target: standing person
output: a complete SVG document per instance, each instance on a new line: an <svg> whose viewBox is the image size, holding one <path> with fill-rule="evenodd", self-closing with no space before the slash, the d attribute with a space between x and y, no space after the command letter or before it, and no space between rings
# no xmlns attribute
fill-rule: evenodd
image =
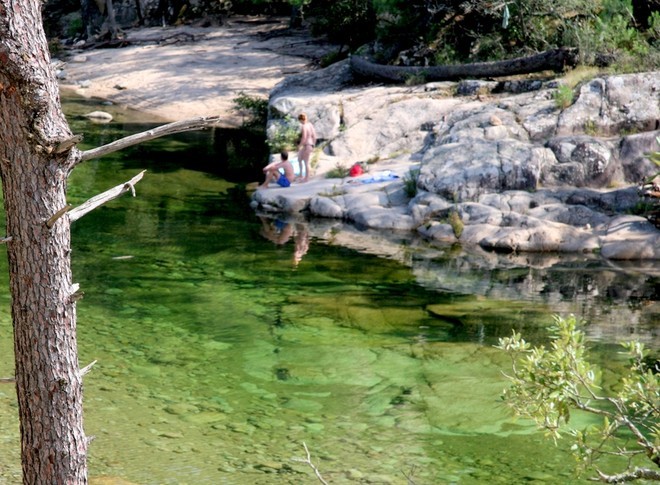
<svg viewBox="0 0 660 485"><path fill-rule="evenodd" d="M294 177L294 170L292 165L288 158L288 152L284 151L280 154L281 161L277 162L274 162L267 165L263 170L265 177L265 181L258 188L268 188L268 184L271 182L275 182L282 187L289 187Z"/></svg>
<svg viewBox="0 0 660 485"><path fill-rule="evenodd" d="M305 113L302 113L297 117L301 124L301 131L298 146L298 161L300 165L300 175L303 177L302 182L308 181L309 175L310 158L317 139L315 129L311 122L309 122ZM305 170L303 176L303 161L304 163Z"/></svg>

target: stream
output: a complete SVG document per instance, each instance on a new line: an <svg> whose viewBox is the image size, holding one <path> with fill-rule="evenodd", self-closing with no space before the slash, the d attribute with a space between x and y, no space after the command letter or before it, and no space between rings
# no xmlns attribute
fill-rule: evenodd
<svg viewBox="0 0 660 485"><path fill-rule="evenodd" d="M135 198L125 195L76 222L72 228L74 277L86 295L78 304L78 336L81 365L99 361L85 379L85 429L96 438L90 445L89 470L91 484L318 484L313 468L303 462L308 449L313 463L328 483L451 484L590 483L574 475L569 439L555 445L527 421L515 420L499 401L509 361L494 345L514 329L534 343L546 343L553 315L573 313L585 319L593 360L603 367L604 385L616 383L624 360L617 342L625 338L638 338L657 351L659 340L660 289L657 263L614 264L583 256L529 256L471 253L460 248L434 248L416 240L393 241L356 230L351 243L342 244L328 231L303 222L273 220L253 214L236 170L227 172L227 142L218 150L218 138L230 135L210 131L157 140L100 160L86 161L70 177L69 202L77 204L148 169ZM86 132L85 145L91 147L149 127L134 113L120 111L109 125L92 125L79 114L101 108L88 100L66 99L65 109L75 132ZM0 483L20 483L19 431L13 386L0 383ZM14 373L6 257L0 260L0 378ZM574 424L587 425L593 418L576 415Z"/></svg>

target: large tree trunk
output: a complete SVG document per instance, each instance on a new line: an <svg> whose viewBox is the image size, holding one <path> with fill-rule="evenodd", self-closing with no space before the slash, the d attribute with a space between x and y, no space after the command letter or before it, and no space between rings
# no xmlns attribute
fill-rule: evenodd
<svg viewBox="0 0 660 485"><path fill-rule="evenodd" d="M84 152L75 147L80 138L72 135L61 109L58 86L51 65L41 17L41 3L37 0L0 0L0 168L8 233L0 242L7 242L15 349L15 374L21 432L23 482L28 485L43 484L87 484L87 439L83 431L82 380L87 368L79 369L77 353L76 320L77 285L72 282L70 259L70 224L95 208L128 192L134 192L134 186L142 177L142 173L73 209L66 202L67 177L77 164L157 137L204 128L218 121L217 117L199 118L172 123Z"/></svg>
<svg viewBox="0 0 660 485"><path fill-rule="evenodd" d="M530 56L500 61L424 67L410 66L398 66L378 64L359 56L352 56L350 62L351 69L356 76L380 82L402 83L413 77L419 76L427 82L438 81L498 77L537 72L548 70L561 71L568 67L575 67L577 60L577 53L576 49L558 48Z"/></svg>
<svg viewBox="0 0 660 485"><path fill-rule="evenodd" d="M69 172L81 154L75 149L58 153L57 144L72 136L61 110L58 87L51 69L43 27L39 0L0 0L0 166L7 223L8 252L15 348L16 378L21 434L23 478L25 484L83 484L87 482L87 441L83 429L82 398L82 376L78 366L76 331L76 305L70 265L70 224L67 217L53 218L56 213L66 206L66 183Z"/></svg>

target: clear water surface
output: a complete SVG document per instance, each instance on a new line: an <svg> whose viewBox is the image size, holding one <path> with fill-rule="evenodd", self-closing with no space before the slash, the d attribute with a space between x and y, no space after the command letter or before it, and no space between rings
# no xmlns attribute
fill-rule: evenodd
<svg viewBox="0 0 660 485"><path fill-rule="evenodd" d="M98 360L85 382L85 432L96 437L89 450L91 484L318 484L312 468L296 459L306 458L305 445L324 479L331 483L453 484L589 483L572 475L573 463L565 441L556 447L526 422L513 420L499 401L507 359L492 346L515 327L541 343L553 313L571 311L589 318L595 359L606 366L613 383L620 360L614 340L631 333L657 346L658 318L658 280L648 268L613 268L596 261L554 258L549 264L485 266L454 250L418 254L410 247L414 265L307 237L304 227L262 222L250 209L242 187L229 181L212 132L207 132L155 141L102 160L86 162L72 177L69 200L76 204L147 169L147 174L137 187L138 198L123 197L76 222L73 229L74 274L86 296L78 305L81 365ZM20 483L19 443L15 398L12 385L0 384L0 483ZM92 126L77 115L96 108L90 101L70 100L66 107L75 130L87 133L87 146L95 146L146 127L126 112L115 113L119 123ZM0 297L5 309L0 316L0 377L11 375L13 364L5 256L0 257ZM310 246L300 261L293 265L297 236Z"/></svg>

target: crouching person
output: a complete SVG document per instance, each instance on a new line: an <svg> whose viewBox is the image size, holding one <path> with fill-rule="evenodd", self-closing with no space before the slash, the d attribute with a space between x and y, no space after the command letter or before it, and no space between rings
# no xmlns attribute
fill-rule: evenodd
<svg viewBox="0 0 660 485"><path fill-rule="evenodd" d="M270 182L275 182L282 187L289 187L294 177L294 170L292 165L288 159L288 152L284 151L280 154L281 160L278 162L274 162L264 167L263 171L265 174L265 181L258 188L267 188Z"/></svg>

